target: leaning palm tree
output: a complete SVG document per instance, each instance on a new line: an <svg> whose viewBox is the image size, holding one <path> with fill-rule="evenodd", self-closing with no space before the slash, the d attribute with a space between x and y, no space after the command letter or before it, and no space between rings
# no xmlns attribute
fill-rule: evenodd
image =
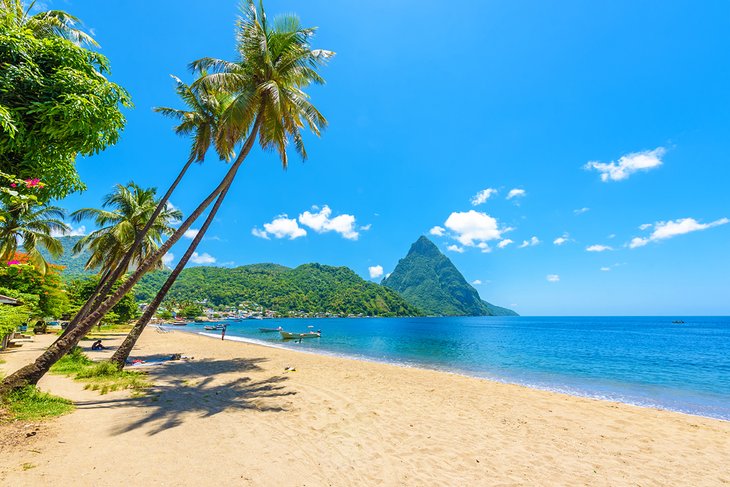
<svg viewBox="0 0 730 487"><path fill-rule="evenodd" d="M7 28L24 28L29 30L38 38L59 37L69 40L77 44L86 44L97 47L99 46L94 39L82 30L76 27L81 23L77 17L60 10L51 10L30 14L37 2L33 0L27 4L21 0L0 0L0 26Z"/></svg>
<svg viewBox="0 0 730 487"><path fill-rule="evenodd" d="M93 219L98 229L78 241L73 248L73 252L77 255L84 251L89 251L91 255L85 265L86 270L98 269L102 279L117 268L124 259L125 254L131 249L138 235L144 228L157 208L156 188L145 189L130 181L126 186L116 185L115 190L103 199L102 208L83 208L72 213L71 218L77 222L87 219ZM174 234L175 228L171 225L180 221L182 216L181 212L168 206L157 216L148 232L144 236L143 243L132 252L132 258L122 271L126 274L130 265L136 266L159 248L164 237ZM153 268L158 269L164 267L160 259Z"/></svg>
<svg viewBox="0 0 730 487"><path fill-rule="evenodd" d="M72 319L64 334L68 334L93 309L97 309L112 289L117 280L128 270L134 256L139 250L145 240L147 232L151 230L153 223L168 207L168 200L194 162L202 163L211 145L215 145L220 160L229 160L232 156L232 151L217 145L214 136L217 132L217 125L221 112L226 106L226 99L218 93L204 90L193 90L178 78L173 76L177 84L176 91L186 106L184 110L162 107L154 109L166 116L178 119L180 123L175 129L177 134L190 137L192 141L190 154L185 164L149 219L146 226L138 233L136 239L114 269L110 269L100 281L95 291ZM213 199L209 197L208 206Z"/></svg>
<svg viewBox="0 0 730 487"><path fill-rule="evenodd" d="M41 273L45 274L49 265L40 250L45 248L52 257L58 257L63 254L63 246L55 235L61 235L69 229L63 221L65 214L63 209L53 206L42 206L29 203L23 203L7 210L5 218L0 221L0 261L5 262L13 258L20 244L30 260Z"/></svg>
<svg viewBox="0 0 730 487"><path fill-rule="evenodd" d="M304 89L310 85L324 83L316 70L334 54L330 51L312 50L308 43L315 30L302 28L294 15L277 18L270 27L266 21L262 6L257 10L252 0L245 3L243 18L239 22L238 48L240 60L234 63L210 59L204 59L192 64L195 70L211 72L196 83L195 89L220 90L231 94L232 100L223 113L216 131L216 139L220 147L231 150L239 143L245 140L233 164L219 185L192 213L154 255L148 257L122 285L91 312L65 337L59 339L31 364L27 365L5 379L0 386L0 393L37 382L55 362L70 350L124 295L182 236L199 216L215 201L205 222L171 275L176 277L189 260L201 240L228 192L237 173L258 138L263 149L274 149L279 153L283 166L287 165L287 145L293 141L296 150L305 159L306 153L300 131L307 125L317 136L326 125L326 120L309 101ZM159 304L175 278L167 281L154 301ZM141 332L136 325L129 338L136 340Z"/></svg>
<svg viewBox="0 0 730 487"><path fill-rule="evenodd" d="M306 126L318 136L327 124L326 120L309 101L309 97L303 90L312 84L324 84L323 80L316 70L334 54L330 51L314 50L308 44L316 29L302 27L297 16L286 15L275 18L272 25L268 25L262 2L257 10L252 0L248 0L243 17L239 20L237 48L240 58L236 63L210 58L204 58L194 62L190 67L204 75L195 84L196 89L230 94L231 100L222 116L216 138L218 147L231 148L244 139L244 146L233 167L242 163L257 137L262 148L277 151L284 169L288 165L287 147L291 140L302 159L306 159L307 155L300 130ZM197 235L162 287L111 359L119 368L123 367L137 340L201 241L227 193L235 176L234 171Z"/></svg>

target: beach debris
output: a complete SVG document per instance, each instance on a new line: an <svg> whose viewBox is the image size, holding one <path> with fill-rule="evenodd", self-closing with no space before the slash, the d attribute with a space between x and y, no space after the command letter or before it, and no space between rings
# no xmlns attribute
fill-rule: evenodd
<svg viewBox="0 0 730 487"><path fill-rule="evenodd" d="M296 368L292 366L287 366L286 368L285 366L284 372L295 372L296 370Z"/></svg>

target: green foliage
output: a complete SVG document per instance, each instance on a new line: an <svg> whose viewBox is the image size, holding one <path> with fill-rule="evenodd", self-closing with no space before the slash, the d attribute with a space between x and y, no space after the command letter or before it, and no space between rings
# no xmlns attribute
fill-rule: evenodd
<svg viewBox="0 0 730 487"><path fill-rule="evenodd" d="M98 391L102 394L118 390L127 389L139 392L149 387L149 383L144 374L133 371L119 370L115 365L108 361L96 362L88 358L82 351L80 347L75 347L71 352L60 359L53 365L50 371L56 374L70 376L75 380L85 383L85 389Z"/></svg>
<svg viewBox="0 0 730 487"><path fill-rule="evenodd" d="M259 264L234 268L196 267L184 270L168 294L168 302L200 301L205 299L209 305L220 308L238 305L243 302L252 302L285 316L292 315L298 312L313 313L332 313L340 315L391 316L404 316L421 314L416 308L408 304L395 292L364 280L347 267L334 267L317 264L308 264L292 269L272 264ZM152 298L169 274L163 271L147 274L135 288L136 296L140 301L147 302Z"/></svg>
<svg viewBox="0 0 730 487"><path fill-rule="evenodd" d="M71 401L39 391L35 386L26 386L22 388L15 390L3 399L2 403L12 415L14 419L30 421L38 420L62 415L72 411L74 407Z"/></svg>
<svg viewBox="0 0 730 487"><path fill-rule="evenodd" d="M91 297L99 282L99 277L95 275L93 276L87 276L72 280L68 285L67 293L71 304L71 312L76 313L86 301ZM133 294L130 292L125 295L112 309L105 318L105 323L112 324L125 323L135 318L140 314ZM112 292L116 291L123 283L123 281L118 281L113 285Z"/></svg>
<svg viewBox="0 0 730 487"><path fill-rule="evenodd" d="M117 268L127 252L131 249L137 237L144 228L158 207L159 201L156 197L156 188L143 188L132 182L125 185L116 185L115 190L103 199L102 208L83 208L72 213L72 217L76 222L93 218L98 229L78 240L73 249L74 255L87 251L91 253L84 269L89 270L98 268L103 275ZM162 209L124 270L125 273L131 265L139 265L143 260L157 251L164 237L174 234L175 229L172 225L180 221L183 213L168 206ZM160 269L164 267L163 262L157 261L156 268Z"/></svg>
<svg viewBox="0 0 730 487"><path fill-rule="evenodd" d="M119 106L132 106L126 91L102 75L109 70L108 60L99 53L88 50L60 37L36 37L31 30L21 27L8 27L0 30L0 171L22 178L40 178L45 182L44 199L50 197L61 198L70 193L84 188L75 167L76 155L92 155L117 142L125 121Z"/></svg>
<svg viewBox="0 0 730 487"><path fill-rule="evenodd" d="M94 270L85 270L85 264L91 256L90 252L83 250L79 253L75 255L73 251L74 247L83 236L65 236L58 239L63 249L63 253L57 257L52 256L46 251L41 251L47 261L61 268L60 273L63 280L67 282L79 278L94 275Z"/></svg>
<svg viewBox="0 0 730 487"><path fill-rule="evenodd" d="M195 304L188 304L181 309L180 314L184 317L188 319L194 319L203 314L203 309L201 305Z"/></svg>
<svg viewBox="0 0 730 487"><path fill-rule="evenodd" d="M69 302L61 280L55 269L51 267L45 274L41 273L32 265L28 263L23 255L19 254L16 258L21 259L15 264L9 265L4 262L0 262L0 287L6 289L10 293L22 293L23 299L32 318L60 317L68 312Z"/></svg>
<svg viewBox="0 0 730 487"><path fill-rule="evenodd" d="M160 319L165 320L169 320L173 318L173 313L166 309L162 309L157 312L157 315Z"/></svg>
<svg viewBox="0 0 730 487"><path fill-rule="evenodd" d="M482 300L476 290L465 280L463 276L448 258L427 238L422 236L412 246L407 256L400 260L392 274L383 280L382 284L400 293L407 302L430 315L460 316L467 315L477 316L502 314L503 315L516 314L510 310L494 306Z"/></svg>
<svg viewBox="0 0 730 487"><path fill-rule="evenodd" d="M13 332L17 327L26 323L31 317L33 308L37 308L38 300L38 296L34 295L21 293L15 290L0 287L0 294L20 300L24 304L21 306L14 306L0 305L0 338L9 333Z"/></svg>
<svg viewBox="0 0 730 487"><path fill-rule="evenodd" d="M47 205L41 205L31 202L10 207L0 205L3 210L3 217L0 221L0 261L10 261L17 252L20 244L37 269L45 273L48 269L48 264L40 249L45 249L50 255L58 256L64 250L53 232L63 232L69 228L62 221L65 215L65 211L58 207Z"/></svg>

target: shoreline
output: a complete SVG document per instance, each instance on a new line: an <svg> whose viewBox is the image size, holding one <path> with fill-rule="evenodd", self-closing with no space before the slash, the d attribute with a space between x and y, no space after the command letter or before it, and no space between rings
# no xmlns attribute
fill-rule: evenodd
<svg viewBox="0 0 730 487"><path fill-rule="evenodd" d="M150 328L143 333L132 356L150 360L175 353L196 357L143 368L154 385L144 397L134 397L122 390L102 396L63 376L46 375L39 384L40 389L74 400L77 410L42 426L37 435L27 439L21 428L17 446L0 452L0 485L96 485L105 478L126 478L136 485L217 485L284 486L369 485L406 486L437 485L454 486L494 484L505 485L726 485L730 480L726 467L730 462L730 423L723 421L543 391L437 371L336 357L201 336L195 333L157 333ZM6 357L5 372L23 366L53 340L51 336L41 336ZM96 360L108 358L124 337L116 335L104 339L110 350L87 353ZM191 458L183 469L169 458Z"/></svg>
<svg viewBox="0 0 730 487"><path fill-rule="evenodd" d="M721 421L730 423L730 417L715 416L666 406L660 403L607 396L571 388L570 386L555 386L532 383L525 381L513 380L508 377L502 377L455 368L446 367L442 368L422 363L412 363L394 360L380 359L360 355L324 350L298 349L266 341L226 334L225 341L241 343L268 348L327 357L351 360L377 364L390 365L403 368L438 372L460 377L482 380L494 383L524 387L528 389L580 398L602 401L636 407L682 414L693 417ZM167 329L200 336L220 341L220 335L204 331L190 330L170 326Z"/></svg>

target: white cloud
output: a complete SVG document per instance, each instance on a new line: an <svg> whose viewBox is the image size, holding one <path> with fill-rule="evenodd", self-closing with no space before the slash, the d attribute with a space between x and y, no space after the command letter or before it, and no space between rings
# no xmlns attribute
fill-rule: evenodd
<svg viewBox="0 0 730 487"><path fill-rule="evenodd" d="M171 211L178 210L179 210L179 208L175 206L172 202L168 200L166 204L167 209Z"/></svg>
<svg viewBox="0 0 730 487"><path fill-rule="evenodd" d="M212 264L216 262L216 258L207 253L198 254L198 252L194 252L190 258L190 262L203 265Z"/></svg>
<svg viewBox="0 0 730 487"><path fill-rule="evenodd" d="M515 189L510 190L506 198L508 200L518 197L522 197L526 196L526 191L523 189L519 189L515 188Z"/></svg>
<svg viewBox="0 0 730 487"><path fill-rule="evenodd" d="M540 244L540 240L535 236L534 236L529 240L524 240L523 243L517 248L525 248L531 246L535 246Z"/></svg>
<svg viewBox="0 0 730 487"><path fill-rule="evenodd" d="M87 235L86 226L82 225L76 228L68 226L65 231L61 231L53 230L51 232L51 236L57 238L67 236L83 236Z"/></svg>
<svg viewBox="0 0 730 487"><path fill-rule="evenodd" d="M601 173L601 180L605 182L610 181L619 181L627 179L632 174L639 171L647 171L658 167L662 165L662 157L666 153L666 149L661 146L653 150L631 153L623 156L616 162L604 163L593 161L587 163L584 168L588 170L595 169Z"/></svg>
<svg viewBox="0 0 730 487"><path fill-rule="evenodd" d="M552 282L559 282L560 280L560 276L556 274L550 274L546 276L547 281Z"/></svg>
<svg viewBox="0 0 730 487"><path fill-rule="evenodd" d="M606 237L609 239L614 239L616 236L616 234L611 234Z"/></svg>
<svg viewBox="0 0 730 487"><path fill-rule="evenodd" d="M648 223L647 224L643 224L639 226L639 229L643 231L648 229L652 227L653 225Z"/></svg>
<svg viewBox="0 0 730 487"><path fill-rule="evenodd" d="M508 239L506 239L501 241L497 244L498 248L502 249L515 242L512 241L514 240Z"/></svg>
<svg viewBox="0 0 730 487"><path fill-rule="evenodd" d="M604 272L608 272L611 271L611 267L601 267L600 270Z"/></svg>
<svg viewBox="0 0 730 487"><path fill-rule="evenodd" d="M378 265L374 266L368 267L369 274L371 279L375 279L381 277L383 274L383 268L381 265Z"/></svg>
<svg viewBox="0 0 730 487"><path fill-rule="evenodd" d="M484 213L473 210L466 212L453 212L446 221L445 226L456 234L454 238L460 242L463 246L474 246L481 242L501 239L501 234L509 229L500 229L496 219Z"/></svg>
<svg viewBox="0 0 730 487"><path fill-rule="evenodd" d="M705 224L700 223L693 218L685 218L672 221L662 222L658 222L653 225L654 231L647 238L637 237L633 238L628 245L632 249L644 246L651 242L654 242L693 232L700 231L730 223L730 219L724 218ZM643 224L642 227L648 228L652 226L647 227Z"/></svg>
<svg viewBox="0 0 730 487"><path fill-rule="evenodd" d="M192 228L184 232L183 236L188 239L194 239L197 235L199 233L199 229Z"/></svg>
<svg viewBox="0 0 730 487"><path fill-rule="evenodd" d="M482 281L478 279L475 280L471 282L472 285L481 285L482 283Z"/></svg>
<svg viewBox="0 0 730 487"><path fill-rule="evenodd" d="M589 246L588 246L585 251L592 252L599 252L610 251L614 249L612 247L598 244L597 244Z"/></svg>
<svg viewBox="0 0 730 487"><path fill-rule="evenodd" d="M308 235L307 234L306 230L300 227L295 219L289 219L285 213L276 217L272 222L264 224L264 231L257 228L252 229L252 234L260 238L269 239L269 234L279 239L287 237L291 240Z"/></svg>
<svg viewBox="0 0 730 487"><path fill-rule="evenodd" d="M445 232L445 228L438 226L434 226L434 227L430 229L429 233L432 235L437 236L443 236Z"/></svg>
<svg viewBox="0 0 730 487"><path fill-rule="evenodd" d="M312 229L318 233L324 233L332 231L338 233L346 239L357 240L360 234L355 230L356 217L352 215L344 214L331 218L332 211L326 204L316 213L306 211L299 215L299 223ZM319 209L315 206L313 210Z"/></svg>
<svg viewBox="0 0 730 487"><path fill-rule="evenodd" d="M484 203L493 195L497 193L497 190L492 188L488 188L478 192L471 200L471 204L475 207Z"/></svg>
<svg viewBox="0 0 730 487"><path fill-rule="evenodd" d="M255 227L251 230L252 235L261 238L268 240L271 240L266 232Z"/></svg>
<svg viewBox="0 0 730 487"><path fill-rule="evenodd" d="M481 248L482 253L489 253L493 250L492 249L488 244L484 242L480 242L477 246L480 250Z"/></svg>
<svg viewBox="0 0 730 487"><path fill-rule="evenodd" d="M646 238L635 237L628 244L629 248L633 249L647 245L650 241L650 239Z"/></svg>
<svg viewBox="0 0 730 487"><path fill-rule="evenodd" d="M169 252L168 252L161 258L162 262L164 265L169 267L170 265L173 261L175 257L173 253Z"/></svg>
<svg viewBox="0 0 730 487"><path fill-rule="evenodd" d="M570 241L569 234L565 233L560 237L556 238L553 242L555 246L556 245L560 246Z"/></svg>
<svg viewBox="0 0 730 487"><path fill-rule="evenodd" d="M456 245L451 245L447 247L447 250L450 251L458 253L464 253L464 248Z"/></svg>
<svg viewBox="0 0 730 487"><path fill-rule="evenodd" d="M373 224L366 224L368 225L364 225L359 228L362 231L369 231L371 229L372 225Z"/></svg>
<svg viewBox="0 0 730 487"><path fill-rule="evenodd" d="M582 208L573 210L574 214L579 215L586 213L591 210L589 209L591 208L585 207Z"/></svg>

